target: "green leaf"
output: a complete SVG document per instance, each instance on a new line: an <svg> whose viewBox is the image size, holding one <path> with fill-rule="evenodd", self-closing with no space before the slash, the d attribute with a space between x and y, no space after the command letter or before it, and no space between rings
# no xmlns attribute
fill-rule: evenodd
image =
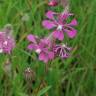
<svg viewBox="0 0 96 96"><path fill-rule="evenodd" d="M38 92L37 96L41 96L47 92L52 86L48 86L44 88Z"/></svg>
<svg viewBox="0 0 96 96"><path fill-rule="evenodd" d="M23 93L18 93L19 96L29 96L27 94Z"/></svg>

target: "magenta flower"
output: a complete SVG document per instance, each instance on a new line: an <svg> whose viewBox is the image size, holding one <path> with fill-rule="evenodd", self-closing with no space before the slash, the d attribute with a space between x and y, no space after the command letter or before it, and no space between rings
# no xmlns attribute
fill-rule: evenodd
<svg viewBox="0 0 96 96"><path fill-rule="evenodd" d="M0 53L5 53L10 54L12 50L15 46L15 42L13 38L13 37L8 34L6 33L8 32L0 32Z"/></svg>
<svg viewBox="0 0 96 96"><path fill-rule="evenodd" d="M48 4L50 6L57 6L58 5L58 1L56 0L50 0Z"/></svg>
<svg viewBox="0 0 96 96"><path fill-rule="evenodd" d="M54 52L56 56L60 56L62 58L68 58L70 55L70 51L73 49L69 47L66 46L68 45L63 44L65 45L55 45L53 49Z"/></svg>
<svg viewBox="0 0 96 96"><path fill-rule="evenodd" d="M50 29L54 29L53 33L53 37L59 40L63 40L64 38L64 33L66 33L67 34L69 38L74 38L76 36L77 30L76 30L72 27L75 27L77 24L77 20L75 19L71 20L71 22L70 23L66 23L69 21L67 20L70 16L74 15L73 14L65 12L61 14L53 12L54 11L48 11L46 14L46 15L48 19L49 20L44 20L42 24L45 28Z"/></svg>
<svg viewBox="0 0 96 96"><path fill-rule="evenodd" d="M35 52L39 54L39 60L44 61L46 64L50 59L51 61L54 57L54 53L51 49L51 44L50 40L46 39L48 38L40 39L36 36L32 35L28 35L27 38L27 39L32 43L28 45L28 49L30 50L34 50Z"/></svg>

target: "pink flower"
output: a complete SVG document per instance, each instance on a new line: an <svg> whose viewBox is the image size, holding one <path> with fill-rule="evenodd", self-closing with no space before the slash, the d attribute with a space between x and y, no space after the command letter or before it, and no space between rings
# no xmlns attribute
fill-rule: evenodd
<svg viewBox="0 0 96 96"><path fill-rule="evenodd" d="M68 45L63 44L65 45L55 45L53 49L54 52L56 56L60 56L62 58L68 58L70 55L70 51L73 49L69 47L66 46Z"/></svg>
<svg viewBox="0 0 96 96"><path fill-rule="evenodd" d="M15 42L12 36L8 34L6 33L8 32L0 32L0 53L5 53L10 54L12 50L15 46Z"/></svg>
<svg viewBox="0 0 96 96"><path fill-rule="evenodd" d="M57 6L58 5L58 1L56 0L49 0L51 1L47 4L50 6Z"/></svg>
<svg viewBox="0 0 96 96"><path fill-rule="evenodd" d="M69 38L74 38L76 36L77 30L76 30L72 27L75 27L77 24L77 20L75 19L71 20L71 22L70 23L66 23L69 21L67 20L70 16L74 15L73 14L65 12L61 14L53 12L54 11L48 11L46 14L46 15L48 19L49 20L44 20L42 24L45 28L50 29L54 29L53 33L53 37L57 39L62 41L64 38L64 33L66 33L67 34Z"/></svg>
<svg viewBox="0 0 96 96"><path fill-rule="evenodd" d="M39 60L44 61L46 64L50 59L51 61L54 57L54 53L51 49L51 44L50 40L46 39L48 38L40 39L36 36L30 34L30 35L27 36L27 39L32 43L28 45L28 49L30 50L34 50L35 52L39 54Z"/></svg>

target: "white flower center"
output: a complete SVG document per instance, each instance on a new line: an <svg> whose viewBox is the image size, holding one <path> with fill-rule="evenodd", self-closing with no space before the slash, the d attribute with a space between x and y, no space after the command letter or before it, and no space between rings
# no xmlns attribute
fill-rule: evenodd
<svg viewBox="0 0 96 96"><path fill-rule="evenodd" d="M3 49L0 49L0 53L3 53Z"/></svg>
<svg viewBox="0 0 96 96"><path fill-rule="evenodd" d="M36 52L39 53L41 52L41 49L37 49Z"/></svg>
<svg viewBox="0 0 96 96"><path fill-rule="evenodd" d="M62 30L62 25L58 25L57 30Z"/></svg>
<svg viewBox="0 0 96 96"><path fill-rule="evenodd" d="M65 43L64 45L63 43L62 47L66 47Z"/></svg>

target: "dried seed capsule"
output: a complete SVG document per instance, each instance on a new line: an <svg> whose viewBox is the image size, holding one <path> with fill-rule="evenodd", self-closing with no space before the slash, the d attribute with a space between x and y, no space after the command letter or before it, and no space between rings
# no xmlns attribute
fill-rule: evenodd
<svg viewBox="0 0 96 96"><path fill-rule="evenodd" d="M26 70L25 68L24 75L26 81L34 83L35 81L35 76L36 74L35 73L32 69L28 67Z"/></svg>

